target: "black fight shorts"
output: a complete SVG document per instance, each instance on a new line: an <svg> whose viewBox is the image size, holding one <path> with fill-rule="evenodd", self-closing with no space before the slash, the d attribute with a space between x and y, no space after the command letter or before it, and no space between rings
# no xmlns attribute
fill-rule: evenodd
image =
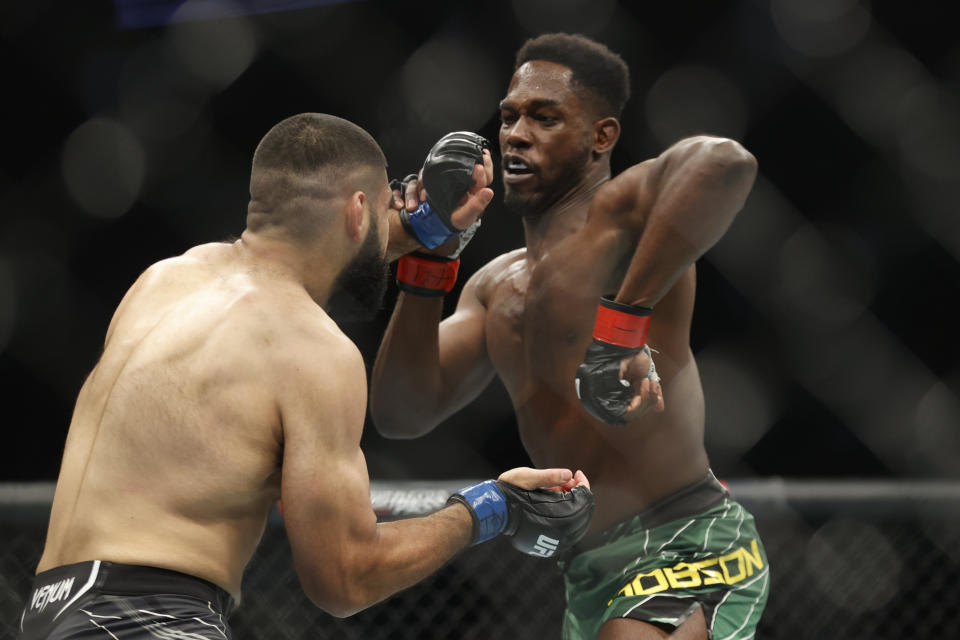
<svg viewBox="0 0 960 640"><path fill-rule="evenodd" d="M226 620L233 608L233 600L224 590L204 580L174 571L150 567L125 565L99 561L91 561L53 568L36 576L33 589L27 597L20 623L20 640L54 640L97 639L134 640L164 638L188 638L192 640L232 640L231 632Z"/></svg>

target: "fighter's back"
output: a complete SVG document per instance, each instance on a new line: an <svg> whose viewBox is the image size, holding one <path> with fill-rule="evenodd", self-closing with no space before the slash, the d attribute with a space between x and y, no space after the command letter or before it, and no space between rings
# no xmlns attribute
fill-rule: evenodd
<svg viewBox="0 0 960 640"><path fill-rule="evenodd" d="M80 392L67 439L45 550L38 570L93 559L168 568L205 578L239 596L240 576L262 533L270 506L279 496L279 460L283 442L268 358L275 322L277 293L238 260L234 246L223 244L199 246L180 257L154 264L130 289L113 318L102 355Z"/></svg>

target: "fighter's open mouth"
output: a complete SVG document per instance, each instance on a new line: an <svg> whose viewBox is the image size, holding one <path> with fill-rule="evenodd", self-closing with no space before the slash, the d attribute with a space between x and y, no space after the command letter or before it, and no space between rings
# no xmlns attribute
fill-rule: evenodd
<svg viewBox="0 0 960 640"><path fill-rule="evenodd" d="M523 174L532 173L532 170L528 164L519 158L510 157L504 160L503 166L505 171L510 174Z"/></svg>

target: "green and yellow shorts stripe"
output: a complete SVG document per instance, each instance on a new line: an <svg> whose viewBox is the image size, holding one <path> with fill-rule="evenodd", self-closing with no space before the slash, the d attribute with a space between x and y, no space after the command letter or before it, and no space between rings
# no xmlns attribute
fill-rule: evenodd
<svg viewBox="0 0 960 640"><path fill-rule="evenodd" d="M614 618L632 618L670 629L678 625L698 602L702 605L712 640L745 640L753 638L768 596L770 576L767 558L752 515L726 495L719 503L700 513L650 528L642 527L642 514L620 525L615 535L600 547L576 555L566 563L565 582L567 603L562 636L566 640L595 638L604 622Z"/></svg>

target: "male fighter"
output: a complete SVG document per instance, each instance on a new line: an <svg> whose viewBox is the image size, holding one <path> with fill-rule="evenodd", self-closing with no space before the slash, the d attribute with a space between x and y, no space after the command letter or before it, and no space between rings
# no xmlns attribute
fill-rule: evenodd
<svg viewBox="0 0 960 640"><path fill-rule="evenodd" d="M502 123L499 134L505 207L522 216L527 247L499 256L469 278L461 292L455 313L441 322L442 302L400 282L402 289L373 371L371 409L377 428L388 437L413 437L423 434L475 398L496 373L509 391L524 446L535 464L579 467L589 475L596 498L596 515L588 535L563 562L567 603L563 638L662 638L682 624L684 636L727 640L752 638L768 592L769 571L752 518L711 474L703 441L705 403L689 337L694 301L695 261L722 236L747 198L756 174L756 159L735 141L705 135L681 140L656 157L611 177L610 156L622 130L618 119L629 94L627 65L606 47L581 36L551 33L528 41L517 53L515 71L500 109ZM404 192L409 209L422 192L421 182L411 181Z"/></svg>
<svg viewBox="0 0 960 640"><path fill-rule="evenodd" d="M230 638L226 617L240 596L242 573L263 533L269 511L280 497L297 573L309 599L335 616L348 616L426 577L466 546L505 532L522 551L543 556L543 539L560 550L576 541L588 525L593 500L581 471L517 469L456 493L448 507L422 518L378 524L370 504L368 472L359 445L366 406L366 379L360 352L322 309L334 291L345 290L377 307L385 285L388 228L403 233L387 180L383 152L366 131L344 120L323 114L300 114L277 124L261 141L253 157L247 227L237 242L202 245L149 267L123 298L108 329L103 354L81 389L68 434L44 551L21 620L22 638ZM481 177L454 218L474 219L490 199L480 152L465 170ZM563 492L538 489L559 485Z"/></svg>

